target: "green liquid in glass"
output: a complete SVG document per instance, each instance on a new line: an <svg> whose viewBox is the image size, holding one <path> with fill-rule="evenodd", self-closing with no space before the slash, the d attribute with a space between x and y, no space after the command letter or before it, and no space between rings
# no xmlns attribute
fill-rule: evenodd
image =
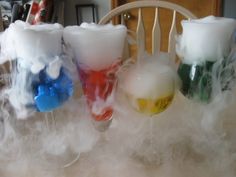
<svg viewBox="0 0 236 177"><path fill-rule="evenodd" d="M182 86L181 91L186 97L191 98L202 101L203 102L209 102L211 98L212 90L212 69L214 62L205 62L204 64L198 65L195 64L191 65L183 63L181 63L178 69L178 74L180 78L182 81Z"/></svg>

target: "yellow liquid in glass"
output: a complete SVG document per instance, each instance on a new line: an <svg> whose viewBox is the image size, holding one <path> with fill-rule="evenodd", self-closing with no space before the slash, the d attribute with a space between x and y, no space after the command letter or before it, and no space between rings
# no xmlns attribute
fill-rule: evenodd
<svg viewBox="0 0 236 177"><path fill-rule="evenodd" d="M138 111L145 114L150 115L154 115L162 112L167 109L167 108L171 103L173 99L174 95L172 94L164 97L160 97L156 99L152 99L138 98L136 100L137 106L136 104L137 111Z"/></svg>

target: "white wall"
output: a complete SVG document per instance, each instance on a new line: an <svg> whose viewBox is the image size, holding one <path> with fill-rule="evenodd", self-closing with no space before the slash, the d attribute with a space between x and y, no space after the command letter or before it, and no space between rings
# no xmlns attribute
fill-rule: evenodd
<svg viewBox="0 0 236 177"><path fill-rule="evenodd" d="M112 0L65 0L65 25L75 25L76 23L76 17L75 8L75 4L82 4L95 3L93 4L97 5L98 11L98 21L102 17L107 13L109 12L110 8L110 1ZM85 13L85 19L89 19L90 18L86 17L86 11ZM84 15L84 10L83 13Z"/></svg>
<svg viewBox="0 0 236 177"><path fill-rule="evenodd" d="M224 3L223 14L225 17L236 18L236 1L234 0L224 0Z"/></svg>

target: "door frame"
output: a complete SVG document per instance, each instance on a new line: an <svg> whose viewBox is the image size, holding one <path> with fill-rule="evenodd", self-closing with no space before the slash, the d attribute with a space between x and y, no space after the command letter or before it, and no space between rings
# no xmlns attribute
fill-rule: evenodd
<svg viewBox="0 0 236 177"><path fill-rule="evenodd" d="M223 16L223 1L225 0L216 0L216 5L215 9L216 9L215 11L215 15L218 16Z"/></svg>

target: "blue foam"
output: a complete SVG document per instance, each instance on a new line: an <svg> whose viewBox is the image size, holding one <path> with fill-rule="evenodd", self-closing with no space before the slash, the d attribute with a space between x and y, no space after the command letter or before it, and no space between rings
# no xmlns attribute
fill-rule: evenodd
<svg viewBox="0 0 236 177"><path fill-rule="evenodd" d="M57 92L55 89L55 88L47 86L48 85L39 85L38 88L38 95L34 97L37 108L40 112L46 112L51 111L56 108L60 106L61 105L59 99Z"/></svg>
<svg viewBox="0 0 236 177"><path fill-rule="evenodd" d="M38 111L42 112L46 112L51 111L59 107L72 96L73 92L73 83L72 81L67 75L63 69L61 69L60 74L58 78L53 80L47 75L45 71L41 71L39 75L40 82L36 85L35 93L35 97L34 98Z"/></svg>

